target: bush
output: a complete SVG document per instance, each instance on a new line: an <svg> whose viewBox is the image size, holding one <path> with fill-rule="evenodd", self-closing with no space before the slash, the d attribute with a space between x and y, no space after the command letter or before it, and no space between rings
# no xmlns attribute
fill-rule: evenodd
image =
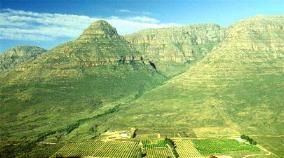
<svg viewBox="0 0 284 158"><path fill-rule="evenodd" d="M240 137L240 138L245 140L249 142L250 144L255 145L257 144L257 142L248 136L242 134Z"/></svg>

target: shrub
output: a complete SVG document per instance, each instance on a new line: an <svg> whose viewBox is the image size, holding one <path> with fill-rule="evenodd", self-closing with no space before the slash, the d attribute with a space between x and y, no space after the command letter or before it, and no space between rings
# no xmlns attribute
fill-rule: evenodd
<svg viewBox="0 0 284 158"><path fill-rule="evenodd" d="M249 142L250 144L255 145L257 144L257 142L248 136L242 134L240 137L240 138L245 140Z"/></svg>

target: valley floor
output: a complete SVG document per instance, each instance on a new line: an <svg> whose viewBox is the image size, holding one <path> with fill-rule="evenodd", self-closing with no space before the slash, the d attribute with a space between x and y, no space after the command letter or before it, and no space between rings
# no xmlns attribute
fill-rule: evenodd
<svg viewBox="0 0 284 158"><path fill-rule="evenodd" d="M268 150L260 144L254 145L251 144L247 141L236 136L226 137L228 136L214 138L210 137L198 138L181 137L179 133L177 133L178 137L162 137L160 133L139 133L139 130L132 128L118 131L112 130L104 133L96 139L79 142L68 143L56 152L50 157L81 157L85 156L98 157L134 157L157 158L203 158L207 157L228 158L246 158L250 157L255 158L259 157L268 158L278 158L280 157Z"/></svg>

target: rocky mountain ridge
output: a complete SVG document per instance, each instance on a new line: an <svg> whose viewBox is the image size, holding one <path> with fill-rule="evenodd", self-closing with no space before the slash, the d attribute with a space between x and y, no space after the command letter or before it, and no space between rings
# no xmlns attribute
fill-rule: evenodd
<svg viewBox="0 0 284 158"><path fill-rule="evenodd" d="M44 49L39 47L33 46L17 46L13 48L11 48L0 54L0 72L3 71L7 71L11 69L15 68L22 63L34 60L47 51L47 50Z"/></svg>
<svg viewBox="0 0 284 158"><path fill-rule="evenodd" d="M158 69L167 74L171 66L175 66L178 67L198 61L208 54L214 47L217 47L220 42L222 42L225 37L225 31L226 29L214 24L202 24L198 25L194 25L171 27L167 28L153 29L148 29L132 34L125 36L126 40L133 44L137 50L143 54L145 58L146 58L157 64ZM182 72L178 68L172 73Z"/></svg>

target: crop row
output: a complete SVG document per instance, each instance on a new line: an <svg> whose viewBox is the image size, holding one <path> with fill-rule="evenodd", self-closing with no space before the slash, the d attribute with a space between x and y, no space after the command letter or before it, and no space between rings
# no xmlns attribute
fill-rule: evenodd
<svg viewBox="0 0 284 158"><path fill-rule="evenodd" d="M147 148L145 149L146 153L146 158L164 158L162 157L167 158L173 158L172 155L172 154L169 148L167 147L156 147L154 148Z"/></svg>
<svg viewBox="0 0 284 158"><path fill-rule="evenodd" d="M137 142L127 141L112 141L108 142L96 141L94 142L73 143L71 143L66 145L62 148L55 154L56 156L71 157L91 156L100 157L137 157L140 153L140 149Z"/></svg>
<svg viewBox="0 0 284 158"><path fill-rule="evenodd" d="M254 145L247 144L238 142L238 141L231 139L203 139L201 140L193 140L193 142L196 148L203 154L204 154L223 153L236 151L239 152L252 152L259 151L259 148Z"/></svg>
<svg viewBox="0 0 284 158"><path fill-rule="evenodd" d="M175 148L180 158L193 158L202 157L202 156L194 146L192 142L190 141L192 140L184 140L180 139L176 139L175 138L174 143L176 147L177 148Z"/></svg>

